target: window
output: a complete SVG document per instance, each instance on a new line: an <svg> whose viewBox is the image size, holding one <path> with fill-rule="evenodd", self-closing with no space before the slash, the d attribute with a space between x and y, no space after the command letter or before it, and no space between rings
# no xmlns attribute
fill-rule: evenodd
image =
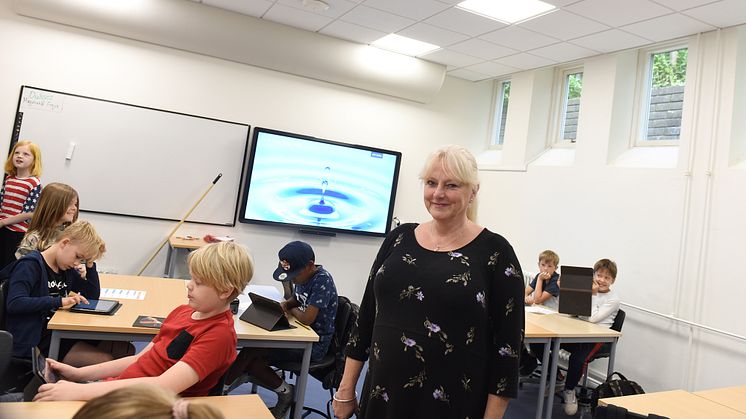
<svg viewBox="0 0 746 419"><path fill-rule="evenodd" d="M582 91L583 71L578 69L564 71L563 79L562 102L560 118L559 136L560 142L568 141L574 143L577 137L577 129L580 110L580 102Z"/></svg>
<svg viewBox="0 0 746 419"><path fill-rule="evenodd" d="M508 80L499 83L496 92L496 101L495 112L493 120L494 132L492 143L493 146L501 146L504 142L505 129L510 95L511 82Z"/></svg>
<svg viewBox="0 0 746 419"><path fill-rule="evenodd" d="M640 117L639 129L637 145L676 145L680 136L688 54L688 48L679 46L663 50L645 51L644 88Z"/></svg>

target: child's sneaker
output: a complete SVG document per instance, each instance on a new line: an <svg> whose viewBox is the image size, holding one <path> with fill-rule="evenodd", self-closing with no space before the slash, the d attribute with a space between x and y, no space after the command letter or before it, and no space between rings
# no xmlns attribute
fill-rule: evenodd
<svg viewBox="0 0 746 419"><path fill-rule="evenodd" d="M275 419L280 419L285 417L290 407L294 401L295 386L292 384L288 384L290 390L283 393L277 393L278 399L276 406L270 409L270 411Z"/></svg>
<svg viewBox="0 0 746 419"><path fill-rule="evenodd" d="M576 414L578 409L577 398L574 389L572 390L564 390L563 394L564 402L564 411L566 415L572 416Z"/></svg>

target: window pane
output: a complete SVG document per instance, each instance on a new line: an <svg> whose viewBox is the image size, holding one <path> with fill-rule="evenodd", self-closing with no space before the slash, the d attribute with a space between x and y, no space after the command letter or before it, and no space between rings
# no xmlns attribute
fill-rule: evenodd
<svg viewBox="0 0 746 419"><path fill-rule="evenodd" d="M502 82L495 115L496 121L495 122L496 131L493 142L496 145L502 145L504 141L505 128L506 124L510 92L510 80Z"/></svg>
<svg viewBox="0 0 746 419"><path fill-rule="evenodd" d="M677 140L680 136L684 92L686 81L686 73L688 48L674 50L652 54L649 62L650 68L650 80L647 93L648 101L646 109L645 125L643 131L647 140Z"/></svg>
<svg viewBox="0 0 746 419"><path fill-rule="evenodd" d="M583 72L568 74L565 79L564 102L562 121L562 125L560 135L563 140L569 140L575 142L577 134L577 126L580 109L580 102L582 91L582 82Z"/></svg>

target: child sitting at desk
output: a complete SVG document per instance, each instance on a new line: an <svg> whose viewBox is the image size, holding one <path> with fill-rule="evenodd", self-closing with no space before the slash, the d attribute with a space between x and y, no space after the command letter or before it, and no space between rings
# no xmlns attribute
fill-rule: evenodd
<svg viewBox="0 0 746 419"><path fill-rule="evenodd" d="M618 294L611 289L617 275L617 264L609 259L601 259L594 264L594 274L593 279L591 313L590 317L580 316L581 319L606 327L611 327L619 309L620 301ZM564 410L567 415L574 415L577 411L577 400L575 389L583 373L583 365L596 344L592 343L572 343L562 344L561 348L570 352L566 379L563 392L564 404ZM537 347L532 346L532 350L541 359L543 352L543 346L537 344Z"/></svg>
<svg viewBox="0 0 746 419"><path fill-rule="evenodd" d="M540 253L538 262L539 272L525 289L525 305L540 304L556 310L558 309L558 300L560 291L558 283L559 276L556 272L559 264L559 257L553 250L546 250Z"/></svg>
<svg viewBox="0 0 746 419"><path fill-rule="evenodd" d="M192 279L186 283L188 304L177 307L168 315L155 338L139 354L87 367L77 368L48 359L48 366L65 380L52 384L45 384L40 387L34 401L59 400L88 400L115 389L142 383L152 384L169 389L184 396L206 396L235 360L237 339L230 303L246 286L253 275L253 264L246 249L232 242L222 242L205 246L191 253L188 258L189 269ZM85 384L76 382L104 380Z"/></svg>
<svg viewBox="0 0 746 419"><path fill-rule="evenodd" d="M82 301L87 302L86 298L97 299L100 293L99 277L94 263L105 251L104 243L90 223L78 220L58 235L56 242L43 252L33 251L5 268L0 274L0 278L8 278L8 288L6 300L7 318L7 329L13 336L13 356L30 359L32 347L38 346L45 354L48 352L51 334L45 326L57 308L69 306ZM79 352L95 357L105 352L80 341L64 340L60 353L61 358ZM107 359L113 359L109 353Z"/></svg>
<svg viewBox="0 0 746 419"><path fill-rule="evenodd" d="M280 261L272 277L279 281L291 281L295 284L294 293L291 297L281 303L283 310L292 315L301 322L301 326L309 325L319 336L319 340L312 345L311 362L320 360L326 353L334 333L338 299L336 288L331 275L320 265L315 265L315 255L310 245L301 241L292 241L282 248L278 254ZM244 348L239 355L231 373L226 378L226 383L231 383L244 371L248 371L250 375L258 380L261 385L277 393L278 399L276 406L270 409L276 419L284 417L294 398L294 386L281 379L270 366L273 361L302 361L303 349L278 349L271 352L258 348Z"/></svg>

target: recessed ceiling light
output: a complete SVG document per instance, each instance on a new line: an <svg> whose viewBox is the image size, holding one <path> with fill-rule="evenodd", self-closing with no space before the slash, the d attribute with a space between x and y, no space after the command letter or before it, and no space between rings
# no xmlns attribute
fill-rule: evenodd
<svg viewBox="0 0 746 419"><path fill-rule="evenodd" d="M463 10L505 23L511 24L537 17L556 10L555 6L539 0L466 0L455 6Z"/></svg>
<svg viewBox="0 0 746 419"><path fill-rule="evenodd" d="M330 8L329 4L322 0L301 0L304 7L313 11L320 12L326 11Z"/></svg>
<svg viewBox="0 0 746 419"><path fill-rule="evenodd" d="M371 45L380 48L412 56L418 56L435 50L440 48L440 46L394 34L389 34L373 42Z"/></svg>

